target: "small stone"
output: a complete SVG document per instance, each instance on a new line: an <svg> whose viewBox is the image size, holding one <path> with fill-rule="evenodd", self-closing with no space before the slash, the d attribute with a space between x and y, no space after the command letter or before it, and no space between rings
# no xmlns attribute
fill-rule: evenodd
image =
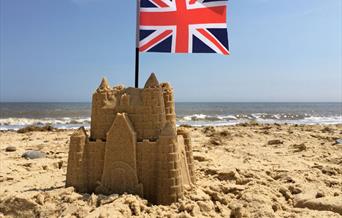
<svg viewBox="0 0 342 218"><path fill-rule="evenodd" d="M217 137L213 138L210 140L210 143L213 145L221 145L222 144L222 140L219 138L215 138Z"/></svg>
<svg viewBox="0 0 342 218"><path fill-rule="evenodd" d="M281 210L281 206L278 204L274 204L273 203L272 208L274 212Z"/></svg>
<svg viewBox="0 0 342 218"><path fill-rule="evenodd" d="M8 152L12 152L16 151L16 147L14 146L10 146L6 147L5 151Z"/></svg>
<svg viewBox="0 0 342 218"><path fill-rule="evenodd" d="M293 147L295 150L295 152L299 152L307 150L307 145L306 147L305 143L300 143L302 144L294 144Z"/></svg>
<svg viewBox="0 0 342 218"><path fill-rule="evenodd" d="M323 192L319 191L319 193L318 191L315 197L317 198L321 198L326 196L325 195Z"/></svg>
<svg viewBox="0 0 342 218"><path fill-rule="evenodd" d="M276 145L283 144L283 141L276 139L268 141L268 145Z"/></svg>
<svg viewBox="0 0 342 218"><path fill-rule="evenodd" d="M299 187L291 186L293 185L289 186L289 190L291 193L292 194L298 194L302 192L302 191Z"/></svg>
<svg viewBox="0 0 342 218"><path fill-rule="evenodd" d="M22 155L23 158L30 159L34 159L45 158L46 156L46 154L40 151L35 151L31 150L26 152Z"/></svg>
<svg viewBox="0 0 342 218"><path fill-rule="evenodd" d="M326 133L331 133L335 131L331 128L329 127L328 127L324 127L321 131L321 132Z"/></svg>
<svg viewBox="0 0 342 218"><path fill-rule="evenodd" d="M63 165L63 161L59 161L58 164L58 168L61 169Z"/></svg>
<svg viewBox="0 0 342 218"><path fill-rule="evenodd" d="M288 200L292 198L291 192L287 189L285 187L281 187L279 190L280 193L284 196L286 200Z"/></svg>
<svg viewBox="0 0 342 218"><path fill-rule="evenodd" d="M338 173L335 168L328 166L324 166L321 170L323 174L325 174L330 176L337 175Z"/></svg>
<svg viewBox="0 0 342 218"><path fill-rule="evenodd" d="M208 161L209 159L205 157L205 156L200 154L196 154L195 156L194 154L194 160L196 160L200 162Z"/></svg>
<svg viewBox="0 0 342 218"><path fill-rule="evenodd" d="M209 127L205 127L202 131L207 137L210 137L214 135L216 131L214 127L210 126Z"/></svg>
<svg viewBox="0 0 342 218"><path fill-rule="evenodd" d="M218 174L218 169L214 168L208 168L204 170L205 174L210 175L214 175Z"/></svg>
<svg viewBox="0 0 342 218"><path fill-rule="evenodd" d="M334 144L335 145L342 145L342 139L337 139Z"/></svg>
<svg viewBox="0 0 342 218"><path fill-rule="evenodd" d="M63 161L61 161L53 163L54 168L61 169L63 166Z"/></svg>
<svg viewBox="0 0 342 218"><path fill-rule="evenodd" d="M239 178L239 174L234 170L223 170L218 172L217 178L222 181L225 180L237 180Z"/></svg>
<svg viewBox="0 0 342 218"><path fill-rule="evenodd" d="M32 163L24 163L23 166L27 168L31 168L32 167Z"/></svg>

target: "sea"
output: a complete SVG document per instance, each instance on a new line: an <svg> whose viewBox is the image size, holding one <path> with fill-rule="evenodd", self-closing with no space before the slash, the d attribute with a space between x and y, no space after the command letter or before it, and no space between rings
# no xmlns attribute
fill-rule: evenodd
<svg viewBox="0 0 342 218"><path fill-rule="evenodd" d="M206 126L216 126L233 125L253 121L263 124L271 124L275 123L282 124L301 124L305 125L320 124L342 124L342 102L336 103L239 103L217 102L206 103L204 102L189 103L184 102L180 103L176 103L177 125ZM29 125L51 125L57 128L66 129L75 129L84 126L90 129L91 103L3 103L0 103L0 130L17 130Z"/></svg>

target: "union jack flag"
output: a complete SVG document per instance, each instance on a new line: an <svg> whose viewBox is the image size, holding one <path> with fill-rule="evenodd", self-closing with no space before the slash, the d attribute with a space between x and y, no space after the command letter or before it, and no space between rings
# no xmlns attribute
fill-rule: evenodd
<svg viewBox="0 0 342 218"><path fill-rule="evenodd" d="M227 0L140 0L140 31L139 52L156 52L179 53L219 53L225 55L229 55L228 38L226 17L227 5Z"/></svg>

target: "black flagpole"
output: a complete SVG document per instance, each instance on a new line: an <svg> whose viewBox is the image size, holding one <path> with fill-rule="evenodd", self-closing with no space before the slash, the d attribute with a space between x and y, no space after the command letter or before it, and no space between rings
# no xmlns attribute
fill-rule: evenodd
<svg viewBox="0 0 342 218"><path fill-rule="evenodd" d="M139 37L140 39L139 34L140 30L139 26L140 22L140 0L137 0L137 4L136 9L137 10L136 17L136 42L135 59L135 88L138 88L139 86Z"/></svg>
<svg viewBox="0 0 342 218"><path fill-rule="evenodd" d="M135 88L138 88L139 86L139 48L136 48L135 59Z"/></svg>

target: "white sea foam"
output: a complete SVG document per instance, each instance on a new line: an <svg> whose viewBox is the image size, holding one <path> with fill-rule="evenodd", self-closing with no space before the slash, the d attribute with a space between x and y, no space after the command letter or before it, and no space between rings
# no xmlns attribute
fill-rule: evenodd
<svg viewBox="0 0 342 218"><path fill-rule="evenodd" d="M41 119L21 118L6 118L0 119L0 126L9 125L34 125L59 124L75 124L88 123L90 122L90 118L73 118L65 117L63 118L45 118Z"/></svg>
<svg viewBox="0 0 342 218"><path fill-rule="evenodd" d="M205 120L207 117L207 115L201 114L192 114L194 115L184 116L183 119L188 121L195 120Z"/></svg>
<svg viewBox="0 0 342 218"><path fill-rule="evenodd" d="M73 129L81 127L79 126L84 126L88 127L90 123L90 118L73 118L66 117L62 118L44 118L40 119L28 118L1 118L0 121L0 130L16 130L22 128L26 126L33 125L42 126L47 125L51 125L57 128L66 129Z"/></svg>
<svg viewBox="0 0 342 218"><path fill-rule="evenodd" d="M219 126L234 125L247 122L253 120L259 123L266 124L278 123L281 124L287 123L288 124L302 124L306 125L321 124L323 125L328 124L342 124L342 116L310 116L286 114L276 114L257 113L253 114L225 115L211 115L199 114L187 115L182 117L178 117L177 122L178 125L205 126ZM22 118L0 118L0 130L17 130L29 125L51 125L57 128L64 129L75 129L85 125L86 128L90 128L90 117L78 118L65 117L63 118L44 118L40 119Z"/></svg>
<svg viewBox="0 0 342 218"><path fill-rule="evenodd" d="M302 124L307 125L320 124L324 125L329 124L342 124L342 116L309 116L308 114L304 115L292 114L277 114L257 113L252 114L228 115L219 115L215 116L211 115L199 114L188 115L178 119L178 124L180 125L185 124L195 126L215 126L234 125L254 120L259 123L266 124L278 123L281 124L287 123L288 124Z"/></svg>

